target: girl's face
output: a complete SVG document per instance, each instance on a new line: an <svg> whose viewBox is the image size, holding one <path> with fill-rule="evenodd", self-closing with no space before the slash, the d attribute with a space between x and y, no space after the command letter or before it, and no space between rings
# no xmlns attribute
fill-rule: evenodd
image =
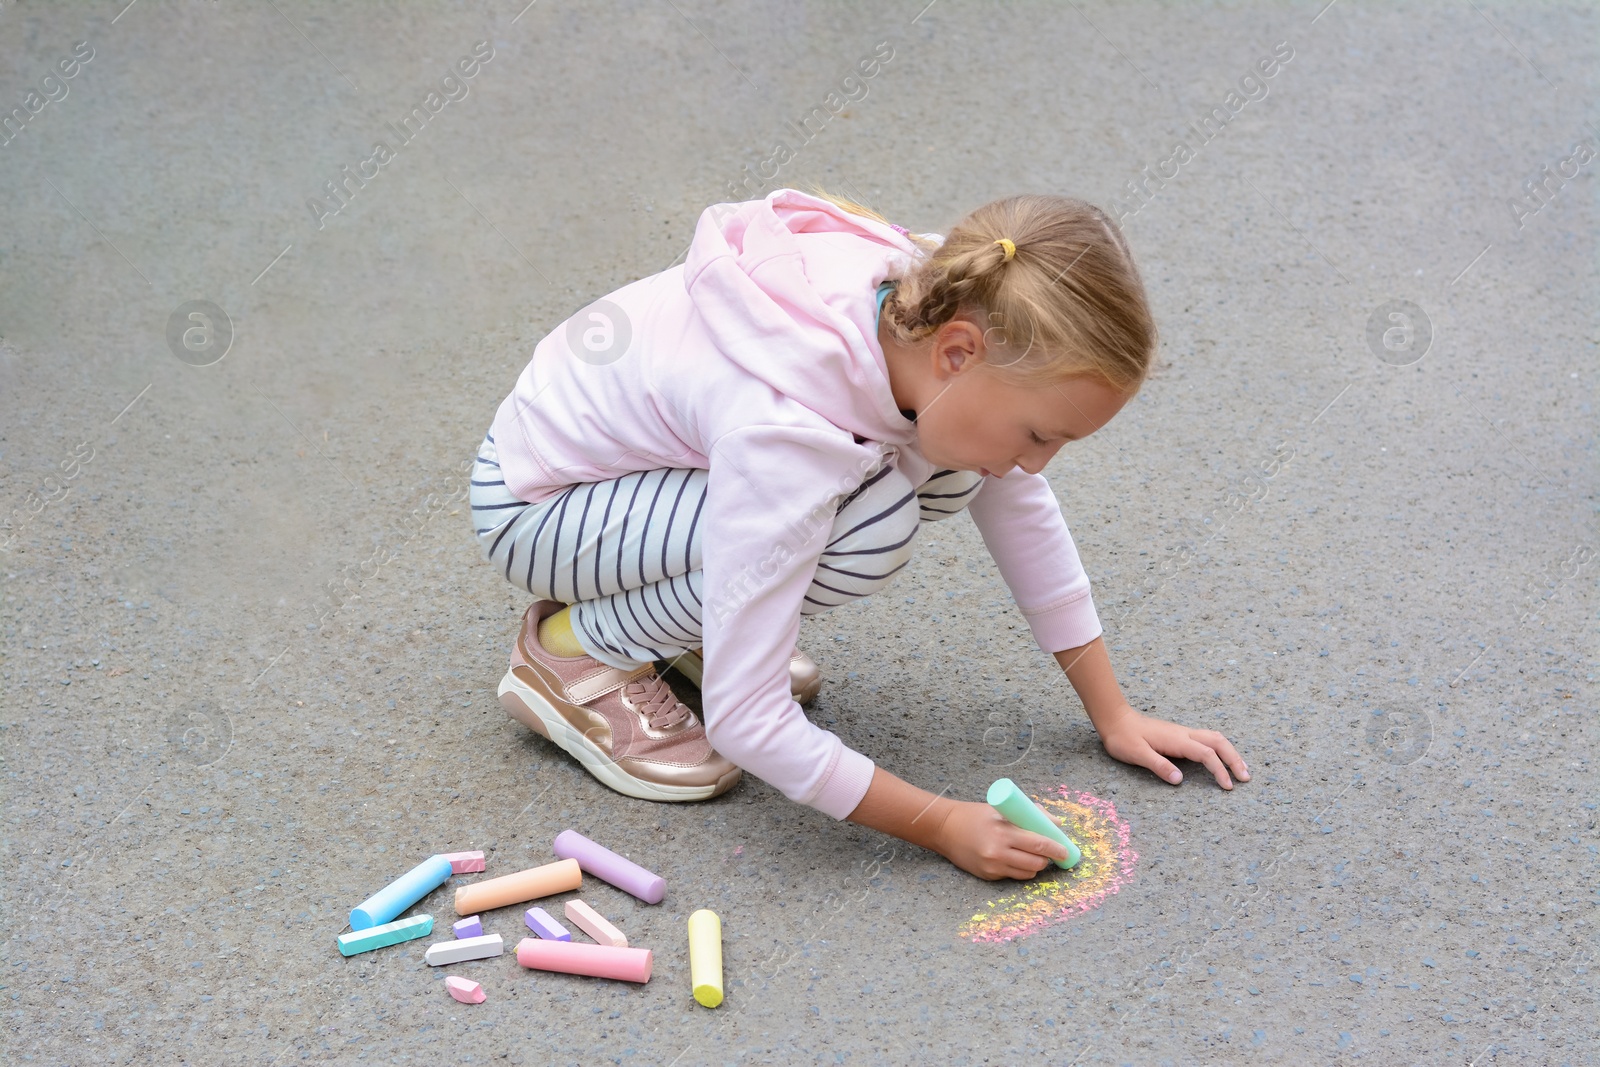
<svg viewBox="0 0 1600 1067"><path fill-rule="evenodd" d="M918 449L931 462L942 469L970 470L1002 478L1018 466L1029 474L1040 473L1067 440L1080 440L1106 424L1129 399L1096 378L1077 378L1037 388L1023 388L1004 383L984 359L1003 362L1011 358L1003 349L991 350L984 344L983 333L975 324L958 319L945 324L930 340L910 349L885 341L884 350L897 406L917 411Z"/></svg>

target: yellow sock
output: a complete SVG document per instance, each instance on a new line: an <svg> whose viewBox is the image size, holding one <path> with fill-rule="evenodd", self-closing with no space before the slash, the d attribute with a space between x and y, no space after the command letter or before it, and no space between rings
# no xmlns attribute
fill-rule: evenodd
<svg viewBox="0 0 1600 1067"><path fill-rule="evenodd" d="M541 621L538 628L538 638L541 645L548 651L556 656L569 657L583 656L588 654L578 641L571 623L570 605L548 616Z"/></svg>

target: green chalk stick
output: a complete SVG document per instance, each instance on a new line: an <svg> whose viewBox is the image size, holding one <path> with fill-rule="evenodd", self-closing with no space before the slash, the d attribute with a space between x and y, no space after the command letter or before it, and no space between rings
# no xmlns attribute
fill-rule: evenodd
<svg viewBox="0 0 1600 1067"><path fill-rule="evenodd" d="M360 953L427 936L433 931L433 919L432 915L417 915L397 920L378 926L339 935L337 939L340 952L347 957Z"/></svg>
<svg viewBox="0 0 1600 1067"><path fill-rule="evenodd" d="M1007 820L1020 828L1041 834L1064 845L1068 851L1067 860L1052 860L1059 868L1070 869L1081 861L1081 853L1078 847L1056 822L1041 809L1008 778L1000 778L988 789L986 800Z"/></svg>

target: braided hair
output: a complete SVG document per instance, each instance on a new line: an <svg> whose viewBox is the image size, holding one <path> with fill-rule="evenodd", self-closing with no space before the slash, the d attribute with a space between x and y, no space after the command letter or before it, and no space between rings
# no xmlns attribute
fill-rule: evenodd
<svg viewBox="0 0 1600 1067"><path fill-rule="evenodd" d="M984 330L987 363L1012 386L1036 387L1077 377L1093 377L1132 397L1149 375L1157 348L1157 331L1133 256L1119 229L1103 211L1084 200L1045 194L1023 194L996 200L973 211L954 226L941 244L909 234L919 253L883 305L882 317L895 341L910 346L929 339L943 325L960 316ZM815 194L849 211L889 223L874 210L816 189ZM1014 254L1001 240L1012 242Z"/></svg>

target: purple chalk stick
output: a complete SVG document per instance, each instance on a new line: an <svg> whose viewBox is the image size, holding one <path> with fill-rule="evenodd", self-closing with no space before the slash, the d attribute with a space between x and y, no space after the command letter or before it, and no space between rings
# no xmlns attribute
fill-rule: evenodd
<svg viewBox="0 0 1600 1067"><path fill-rule="evenodd" d="M662 901L665 891L664 879L572 830L565 830L555 838L553 848L555 856L576 859L582 871L606 881L647 903L654 904Z"/></svg>
<svg viewBox="0 0 1600 1067"><path fill-rule="evenodd" d="M483 931L480 916L475 915L459 920L453 924L454 937L458 939L483 936Z"/></svg>
<svg viewBox="0 0 1600 1067"><path fill-rule="evenodd" d="M572 940L570 933L540 907L528 908L525 914L525 924L542 939L568 942Z"/></svg>

